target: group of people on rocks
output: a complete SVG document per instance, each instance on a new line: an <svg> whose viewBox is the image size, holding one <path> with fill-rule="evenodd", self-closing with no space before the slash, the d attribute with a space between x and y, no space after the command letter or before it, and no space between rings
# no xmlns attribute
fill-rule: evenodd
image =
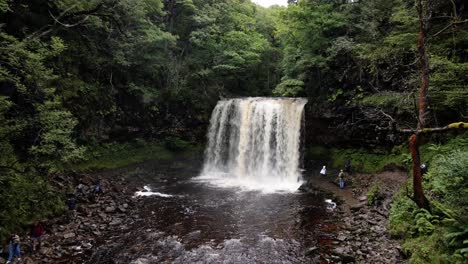
<svg viewBox="0 0 468 264"><path fill-rule="evenodd" d="M343 189L345 185L345 172L341 169L338 175L338 181L340 189ZM345 164L345 170L348 175L351 175L351 161L349 160L347 160ZM321 170L320 173L321 176L326 176L327 174L327 169L325 165L324 165Z"/></svg>
<svg viewBox="0 0 468 264"><path fill-rule="evenodd" d="M9 241L7 264L12 262L17 257L17 261L21 261L21 249L20 236L16 233L11 234ZM45 232L43 225L39 222L35 222L31 227L30 235L32 254L36 253L39 249L41 245L41 239ZM77 202L75 194L70 194L67 200L67 206L69 210L72 214L73 217L77 206ZM96 197L97 197L104 192L100 178L95 183L92 193ZM81 181L76 188L76 195L85 196L84 185Z"/></svg>
<svg viewBox="0 0 468 264"><path fill-rule="evenodd" d="M36 253L40 247L41 245L41 239L45 232L44 228L40 222L35 222L31 227L30 235L32 247L32 253ZM9 245L8 258L6 263L10 263L14 260L15 256L19 262L21 259L21 255L20 236L16 233L10 235Z"/></svg>

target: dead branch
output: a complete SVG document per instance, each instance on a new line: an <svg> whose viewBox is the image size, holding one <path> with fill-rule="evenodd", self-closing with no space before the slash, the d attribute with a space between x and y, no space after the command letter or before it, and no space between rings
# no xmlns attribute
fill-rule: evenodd
<svg viewBox="0 0 468 264"><path fill-rule="evenodd" d="M468 123L460 122L455 122L457 123L452 123L446 126L442 127L431 128L415 129L398 129L399 132L406 133L429 134L427 133L430 133L441 132L453 129L468 129Z"/></svg>

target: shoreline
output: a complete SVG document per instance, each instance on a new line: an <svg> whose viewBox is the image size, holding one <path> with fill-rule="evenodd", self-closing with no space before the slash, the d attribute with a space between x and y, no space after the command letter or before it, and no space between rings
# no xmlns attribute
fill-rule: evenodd
<svg viewBox="0 0 468 264"><path fill-rule="evenodd" d="M95 249L113 240L118 240L121 233L130 232L132 226L144 222L144 217L139 210L138 203L142 198L135 197L134 193L142 188L136 182L117 173L99 173L56 176L55 181L65 183L71 186L76 186L79 181L83 182L86 195L77 197L78 204L76 212L69 212L59 217L45 222L46 231L41 249L34 255L29 255L30 250L27 237L23 236L24 247L22 244L23 255L22 262L29 263L81 263L87 258L89 262L99 256L94 255ZM342 190L334 183L331 176L324 177L316 175L307 177L306 185L312 187L313 191L331 195L338 206L331 212L331 220L323 224L325 232L318 246L306 250L305 255L318 254L322 259L333 263L337 262L348 263L356 262L361 263L405 263L398 242L390 238L386 230L388 223L388 206L394 193L398 190L400 184L394 184L391 189L385 191L386 196L381 206L375 207L368 206L365 194L371 186L370 182L390 180L394 182L402 183L406 178L406 173L385 171L376 175L364 174L356 174L353 178L353 186L348 185ZM97 198L91 195L93 184L97 178L101 178L105 194ZM136 170L142 164L131 167Z"/></svg>
<svg viewBox="0 0 468 264"><path fill-rule="evenodd" d="M407 173L396 169L395 171L385 171L374 174L366 174L356 173L348 178L348 183L351 177L352 184L347 184L344 189L340 189L331 176L309 175L307 183L309 192L312 189L318 189L329 193L337 199L337 207L332 213L336 221L336 230L332 233L331 251L327 257L329 261L334 262L349 263L407 263L403 254L398 240L391 238L387 229L389 222L388 215L389 217L390 204L394 195L407 178ZM379 185L381 189L380 194L382 197L378 201L377 205L369 205L367 194L374 184Z"/></svg>

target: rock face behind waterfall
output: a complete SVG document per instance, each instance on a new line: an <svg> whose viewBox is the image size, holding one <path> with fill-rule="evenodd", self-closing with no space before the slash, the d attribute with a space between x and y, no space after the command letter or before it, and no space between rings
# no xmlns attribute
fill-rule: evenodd
<svg viewBox="0 0 468 264"><path fill-rule="evenodd" d="M304 118L303 111L307 100L300 98L240 98L219 101L213 112L208 133L208 144L205 155L205 160L202 177L217 179L228 185L238 185L255 189L288 189L295 190L299 185L300 174L301 144L301 134Z"/></svg>

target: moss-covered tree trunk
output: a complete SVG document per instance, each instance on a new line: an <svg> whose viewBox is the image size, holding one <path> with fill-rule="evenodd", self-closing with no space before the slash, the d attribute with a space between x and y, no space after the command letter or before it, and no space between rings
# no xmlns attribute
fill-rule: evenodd
<svg viewBox="0 0 468 264"><path fill-rule="evenodd" d="M430 11L427 5L427 0L418 0L417 5L419 20L419 28L418 49L420 64L420 68L421 84L419 92L419 103L418 124L416 132L411 136L409 145L412 158L413 172L413 184L414 200L419 208L429 209L430 206L428 201L424 194L422 184L423 177L422 179L420 154L419 149L420 135L419 131L423 130L425 126L427 113L427 99L429 84L429 63L425 45L425 41L430 15Z"/></svg>

